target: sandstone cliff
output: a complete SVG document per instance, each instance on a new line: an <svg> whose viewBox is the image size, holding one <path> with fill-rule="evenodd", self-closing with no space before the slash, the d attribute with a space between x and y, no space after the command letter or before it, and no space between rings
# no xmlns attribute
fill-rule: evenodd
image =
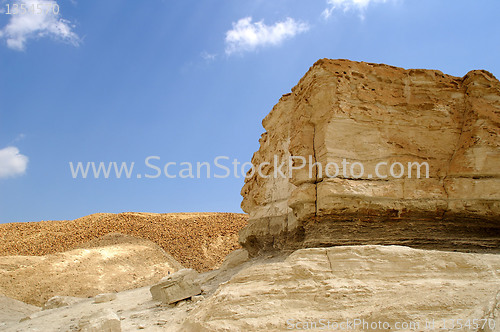
<svg viewBox="0 0 500 332"><path fill-rule="evenodd" d="M240 243L254 254L261 249L311 247L356 244L401 244L419 247L497 250L500 246L500 140L500 83L491 73L481 70L471 71L462 78L446 75L436 70L404 69L386 65L323 59L315 63L289 94L284 95L262 123L266 131L260 139L260 148L251 159L254 165L269 162L262 170L268 179L256 173L246 181L241 193L243 197L242 209L250 215L249 226L240 232ZM379 174L389 174L389 166L396 162L406 165L413 162L429 164L428 178L415 179L415 168L412 178L407 173L401 178L382 178L374 176L376 165L382 162L388 163L378 169ZM362 177L346 174L330 177L314 163L342 165L342 161L363 163L364 171ZM301 170L285 170L287 177L275 177L274 156L282 162L292 156L303 156L307 163Z"/></svg>

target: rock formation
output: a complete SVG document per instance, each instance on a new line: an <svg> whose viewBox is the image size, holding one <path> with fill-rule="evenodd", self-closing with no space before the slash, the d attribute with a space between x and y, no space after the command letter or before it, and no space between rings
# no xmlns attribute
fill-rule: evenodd
<svg viewBox="0 0 500 332"><path fill-rule="evenodd" d="M198 272L192 269L183 269L165 277L158 283L152 286L150 290L153 300L160 301L167 304L172 304L201 294L202 290L198 278Z"/></svg>
<svg viewBox="0 0 500 332"><path fill-rule="evenodd" d="M285 258L269 255L252 258L240 266L226 271L230 276L218 280L217 290L179 302L175 306L152 300L149 286L120 292L112 302L95 303L94 298L84 299L72 305L40 311L17 305L17 320L0 321L1 331L93 331L103 331L109 324L116 331L179 331L288 331L292 330L331 331L343 330L354 331L500 331L500 279L497 272L500 268L500 256L492 254L464 253L416 249L400 246L378 246L369 245L300 249ZM364 328L360 325L353 326L355 319L358 325L364 321L369 324L381 322L391 328ZM0 310L13 301L0 298ZM463 329L458 328L458 319L464 325ZM473 324L481 324L481 328L474 328ZM329 322L331 328L321 327ZM204 282L201 289L208 288ZM457 324L453 330L450 324ZM345 324L337 328L335 324Z"/></svg>
<svg viewBox="0 0 500 332"><path fill-rule="evenodd" d="M340 330L363 331L436 331L447 328L442 322L447 321L449 330L452 319L486 322L483 331L500 331L499 309L500 280L496 273L500 266L499 255L460 253L415 249L399 246L344 246L331 248L314 248L297 250L283 262L278 263L256 264L239 272L228 282L220 285L219 289L192 312L184 323L182 331L284 331L291 330L336 331ZM352 326L355 320L359 323L383 322L392 328L364 328L360 325ZM350 321L351 328L335 327L335 323L339 325ZM404 328L403 323L414 324L414 328Z"/></svg>
<svg viewBox="0 0 500 332"><path fill-rule="evenodd" d="M282 97L262 123L266 131L260 139L260 148L251 159L254 166L267 162L262 169L265 178L256 172L247 179L241 193L244 198L241 207L250 215L249 226L240 232L240 243L253 254L264 249L314 247L359 244L398 244L431 248L491 250L500 249L500 82L486 70L473 70L462 78L446 75L436 70L404 69L386 65L324 59L315 63L292 91ZM344 161L349 165L360 162L365 170L361 176L358 163L354 169L340 169L338 175L333 168L326 174L326 165L334 163L341 166ZM305 166L300 169L283 168L285 177L279 175L279 162L290 160L293 155L293 167ZM429 168L421 167L421 178L417 178L417 165L412 170L411 178L407 167L407 163L427 163ZM401 163L393 169L396 176L405 169L404 177L385 177L394 163Z"/></svg>

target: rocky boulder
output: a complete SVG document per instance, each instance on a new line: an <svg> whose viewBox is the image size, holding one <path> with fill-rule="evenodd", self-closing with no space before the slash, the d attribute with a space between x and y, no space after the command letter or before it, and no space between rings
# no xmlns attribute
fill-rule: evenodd
<svg viewBox="0 0 500 332"><path fill-rule="evenodd" d="M153 300L160 301L164 303L171 304L193 297L202 293L201 287L198 278L198 272L192 269L183 269L168 276L155 285L150 288L150 290Z"/></svg>

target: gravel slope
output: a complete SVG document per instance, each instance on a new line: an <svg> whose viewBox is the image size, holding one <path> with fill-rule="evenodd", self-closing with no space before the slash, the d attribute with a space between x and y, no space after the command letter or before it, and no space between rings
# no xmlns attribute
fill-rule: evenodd
<svg viewBox="0 0 500 332"><path fill-rule="evenodd" d="M149 240L157 244L185 267L193 268L201 272L210 270L219 266L227 254L233 250L239 248L238 239L238 231L247 224L247 215L230 213L178 213L168 214L134 213L106 214L102 213L91 215L74 220L64 221L49 221L18 223L0 224L0 256L13 255L39 256L67 251L110 233L119 233Z"/></svg>

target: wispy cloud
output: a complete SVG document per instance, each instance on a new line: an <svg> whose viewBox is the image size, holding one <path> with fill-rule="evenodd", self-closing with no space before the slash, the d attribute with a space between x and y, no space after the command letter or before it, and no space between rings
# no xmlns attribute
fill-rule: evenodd
<svg viewBox="0 0 500 332"><path fill-rule="evenodd" d="M20 141L24 139L27 136L23 133L21 133L17 135L8 145L11 145Z"/></svg>
<svg viewBox="0 0 500 332"><path fill-rule="evenodd" d="M322 16L326 19L330 17L335 10L341 10L345 12L353 9L359 11L361 18L364 18L364 13L367 7L372 3L385 3L389 0L326 0L328 7L322 12Z"/></svg>
<svg viewBox="0 0 500 332"><path fill-rule="evenodd" d="M21 51L26 49L27 40L45 37L50 37L75 45L79 45L80 39L76 33L72 31L74 27L71 22L61 17L57 10L59 8L57 2L53 0L18 0L13 2L10 6L12 8L14 3L18 5L19 14L15 15L11 15L9 22L0 31L0 38L4 38L8 47L12 49ZM21 5L27 9L26 13L21 13Z"/></svg>
<svg viewBox="0 0 500 332"><path fill-rule="evenodd" d="M217 56L217 54L209 53L207 51L203 51L201 54L201 56L205 61L210 62L211 62L215 60Z"/></svg>
<svg viewBox="0 0 500 332"><path fill-rule="evenodd" d="M292 38L299 33L307 31L309 28L308 23L298 22L291 18L285 20L271 25L264 24L263 20L256 22L252 22L252 17L246 17L233 24L233 28L226 32L225 45L226 43L225 51L227 55L248 51L252 51L260 47L278 45L287 39Z"/></svg>
<svg viewBox="0 0 500 332"><path fill-rule="evenodd" d="M10 146L0 150L0 178L6 178L24 174L26 172L28 161L28 157L21 154L18 148Z"/></svg>

